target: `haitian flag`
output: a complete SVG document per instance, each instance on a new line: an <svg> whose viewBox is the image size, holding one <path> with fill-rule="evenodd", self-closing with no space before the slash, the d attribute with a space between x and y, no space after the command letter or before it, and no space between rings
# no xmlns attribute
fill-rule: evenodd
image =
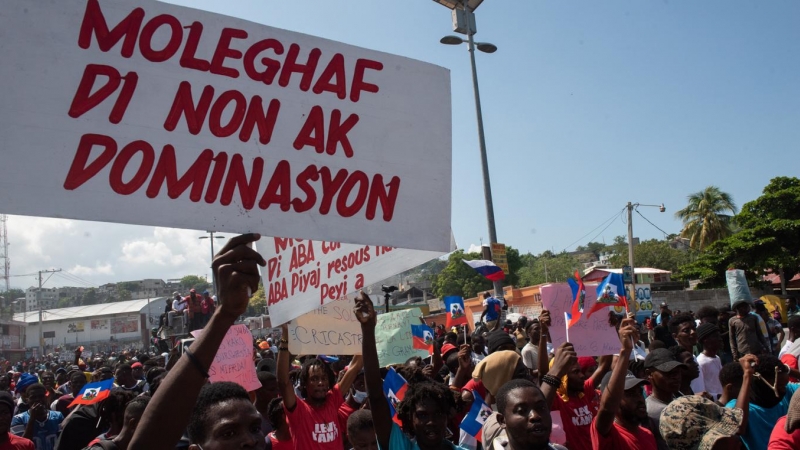
<svg viewBox="0 0 800 450"><path fill-rule="evenodd" d="M400 426L402 425L397 415L397 404L402 401L408 388L408 384L404 378L396 372L394 368L390 367L384 380L383 385L383 390L388 402L393 421Z"/></svg>
<svg viewBox="0 0 800 450"><path fill-rule="evenodd" d="M463 298L459 296L446 296L444 297L446 316L446 326L448 329L454 326L468 323L464 305Z"/></svg>
<svg viewBox="0 0 800 450"><path fill-rule="evenodd" d="M492 281L504 281L505 275L502 269L491 261L485 260L461 260L489 280Z"/></svg>
<svg viewBox="0 0 800 450"><path fill-rule="evenodd" d="M89 405L101 402L108 397L113 386L114 380L109 378L108 380L86 384L71 403L67 406L70 408L75 405Z"/></svg>
<svg viewBox="0 0 800 450"><path fill-rule="evenodd" d="M433 351L434 334L432 328L423 324L411 324L413 343L413 349L427 350L431 355Z"/></svg>
<svg viewBox="0 0 800 450"><path fill-rule="evenodd" d="M621 274L615 273L610 273L597 288L597 300L587 315L588 318L595 312L609 306L623 306L627 311L627 300L625 294L624 282Z"/></svg>
<svg viewBox="0 0 800 450"><path fill-rule="evenodd" d="M482 442L482 428L486 420L493 412L491 407L485 403L483 399L476 390L472 390L474 400L470 409L469 413L465 416L460 425L461 435L460 441L467 437L464 434L471 436L478 442Z"/></svg>
<svg viewBox="0 0 800 450"><path fill-rule="evenodd" d="M569 328L579 321L584 309L585 295L585 286L578 271L576 269L575 276L575 280L570 278L567 281L572 291L573 299L570 312L565 313L566 315L568 328Z"/></svg>

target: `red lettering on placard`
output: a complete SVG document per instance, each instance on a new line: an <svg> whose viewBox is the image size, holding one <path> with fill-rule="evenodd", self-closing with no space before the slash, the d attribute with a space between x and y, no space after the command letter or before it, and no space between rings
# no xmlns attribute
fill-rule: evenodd
<svg viewBox="0 0 800 450"><path fill-rule="evenodd" d="M323 153L325 148L324 115L321 106L314 106L311 110L306 121L297 136L293 144L295 150L300 150L306 146L313 146L317 153Z"/></svg>
<svg viewBox="0 0 800 450"><path fill-rule="evenodd" d="M91 44L91 38L93 32L101 51L106 52L115 46L120 40L124 39L120 55L126 58L130 58L136 45L137 36L145 14L143 8L135 8L110 31L101 10L98 0L88 0L84 17L80 29L78 43L82 49L88 49Z"/></svg>
<svg viewBox="0 0 800 450"><path fill-rule="evenodd" d="M270 86L280 71L281 64L279 61L265 57L260 60L265 67L263 71L259 72L255 66L255 60L264 50L272 50L277 55L282 55L284 52L284 47L280 42L274 39L265 39L254 44L248 49L244 56L243 64L247 75L254 81L260 81Z"/></svg>
<svg viewBox="0 0 800 450"><path fill-rule="evenodd" d="M370 180L368 175L360 171L350 172L346 169L339 169L334 175L329 167L309 165L293 178L289 161L283 160L276 163L274 170L264 184L265 161L259 157L253 159L249 170L245 169L244 156L234 153L230 158L224 151L215 155L211 149L205 149L199 153L184 172L179 176L177 152L172 145L166 144L158 155L149 142L141 140L131 142L117 155L117 141L107 136L86 133L81 139L64 184L64 189L73 190L81 186L110 164L109 185L114 192L127 196L139 190L150 179L145 193L148 198L160 197L162 186L166 185L168 198L177 199L190 189L189 200L199 202L205 186L205 202L212 203L218 202L224 206L231 205L238 190L239 203L244 211L253 209L260 192L259 209L268 209L271 204L281 204L281 211L304 212L316 208L320 214L328 214L334 202L336 215L346 218L362 213L369 221L376 215L379 205L383 210L382 216L386 222L391 220L401 181L397 176L389 185L382 185L383 176L375 176ZM304 198L292 198L294 186L302 187ZM92 158L92 151L96 145L102 150ZM127 172L130 180L122 179Z"/></svg>
<svg viewBox="0 0 800 450"><path fill-rule="evenodd" d="M163 14L155 17L148 22L143 28L140 36L139 43L140 51L143 57L153 62L162 62L166 61L174 56L180 48L183 38L183 29L180 22L174 16ZM170 35L169 40L163 49L155 51L152 47L152 38L155 33L162 25L167 25L170 30Z"/></svg>
<svg viewBox="0 0 800 450"><path fill-rule="evenodd" d="M164 128L169 131L174 131L181 116L184 116L188 130L191 134L195 135L199 134L212 101L214 93L214 88L209 85L205 86L199 100L195 106L192 94L192 88L190 83L186 81L182 81L175 96L172 106L168 114L164 124Z"/></svg>
<svg viewBox="0 0 800 450"><path fill-rule="evenodd" d="M355 114L351 114L345 121L340 123L342 115L338 109L334 109L331 114L326 150L327 154L331 155L335 154L339 144L341 143L344 153L349 158L353 156L353 149L347 134L359 122L359 116Z"/></svg>
<svg viewBox="0 0 800 450"><path fill-rule="evenodd" d="M375 93L379 92L379 87L374 84L365 82L364 77L366 70L369 69L377 71L381 71L383 68L383 64L377 61L365 59L357 59L352 82L350 97L351 101L356 102L360 101L361 91Z"/></svg>
<svg viewBox="0 0 800 450"><path fill-rule="evenodd" d="M211 109L209 119L209 129L213 135L222 138L227 137L235 133L238 129L243 120L247 106L247 101L242 93L234 90L230 90L222 93L214 103ZM222 114L232 103L233 111L228 120L227 124L222 124Z"/></svg>
<svg viewBox="0 0 800 450"><path fill-rule="evenodd" d="M155 161L155 153L153 147L148 143L142 140L138 140L130 143L123 148L114 160L109 176L109 183L113 191L122 195L129 195L137 191L146 181ZM142 155L139 166L131 180L127 182L123 180L122 176L125 170L129 165L134 156L139 153Z"/></svg>
<svg viewBox="0 0 800 450"><path fill-rule="evenodd" d="M206 60L200 59L195 57L199 43L203 30L203 25L199 22L194 22L189 26L185 28L189 28L189 34L180 59L180 66L201 71L208 71L210 67L210 62Z"/></svg>
<svg viewBox="0 0 800 450"><path fill-rule="evenodd" d="M342 112L335 108L331 113L326 141L325 124L325 119L323 111L320 106L313 106L303 126L294 141L293 145L296 150L300 150L306 146L312 146L318 154L325 152L330 155L334 155L340 143L345 154L348 158L353 156L354 152L347 134L358 123L359 119L358 115L352 114L342 123Z"/></svg>
<svg viewBox="0 0 800 450"><path fill-rule="evenodd" d="M155 198L159 193L162 185L167 184L167 193L170 198L176 199L191 186L189 199L193 202L199 202L202 197L203 190L214 155L210 149L203 150L195 161L179 179L174 148L170 145L166 145L163 149L148 187L146 193L149 198Z"/></svg>
<svg viewBox="0 0 800 450"><path fill-rule="evenodd" d="M234 190L238 189L240 195L242 206L249 211L255 203L259 186L263 172L264 160L259 157L253 159L251 174L249 181L245 172L242 155L234 154L232 158L225 182L220 200L221 205L227 205L231 203Z"/></svg>
<svg viewBox="0 0 800 450"><path fill-rule="evenodd" d="M338 98L343 100L347 98L347 93L345 72L344 65L344 56L338 52L332 58L328 65L318 79L313 88L314 94L320 94L323 92L331 92L336 94ZM335 82L331 80L335 78Z"/></svg>
<svg viewBox="0 0 800 450"><path fill-rule="evenodd" d="M221 33L215 52L211 61L210 72L214 74L225 76L233 78L238 78L239 74L238 70L224 66L225 58L242 59L242 52L238 50L230 48L231 41L234 39L246 39L249 35L243 30L228 28L224 28Z"/></svg>
<svg viewBox="0 0 800 450"><path fill-rule="evenodd" d="M105 65L88 64L85 68L84 72L67 115L73 118L77 118L95 107L110 96L120 85L122 80L124 80L122 89L109 115L109 122L116 124L121 121L138 83L138 75L134 72L130 72L123 77L115 68ZM92 93L98 76L104 76L108 78L105 84Z"/></svg>
<svg viewBox="0 0 800 450"><path fill-rule="evenodd" d="M302 91L308 91L311 86L312 79L321 55L321 50L317 48L312 49L305 64L296 62L300 52L300 46L293 43L290 47L283 65L279 79L279 85L283 87L288 86L293 73L300 73L302 76L299 86Z"/></svg>
<svg viewBox="0 0 800 450"><path fill-rule="evenodd" d="M291 206L291 197L290 166L288 161L283 160L278 163L259 203L259 208L266 210L274 203L280 204L282 211L289 211Z"/></svg>
<svg viewBox="0 0 800 450"><path fill-rule="evenodd" d="M95 134L86 134L81 137L76 154L64 183L64 189L69 190L75 190L100 172L106 165L112 161L117 151L117 144L113 139L107 136ZM87 166L92 149L95 145L104 147L102 152Z"/></svg>

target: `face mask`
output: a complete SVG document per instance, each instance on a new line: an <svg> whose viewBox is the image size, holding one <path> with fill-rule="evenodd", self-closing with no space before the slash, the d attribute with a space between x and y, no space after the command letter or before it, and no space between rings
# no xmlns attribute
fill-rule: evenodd
<svg viewBox="0 0 800 450"><path fill-rule="evenodd" d="M362 404L366 399L368 395L368 393L367 392L359 391L354 389L353 392L353 397L356 402L360 404Z"/></svg>

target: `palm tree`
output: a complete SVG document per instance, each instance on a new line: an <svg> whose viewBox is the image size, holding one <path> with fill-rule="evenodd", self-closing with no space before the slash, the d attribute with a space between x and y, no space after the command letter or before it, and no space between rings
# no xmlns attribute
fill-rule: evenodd
<svg viewBox="0 0 800 450"><path fill-rule="evenodd" d="M716 186L709 186L702 191L690 194L688 198L688 205L675 213L675 216L683 221L684 226L681 232L681 237L690 238L690 246L696 249L703 250L715 241L732 235L732 218L737 212L737 208L730 194L723 192Z"/></svg>

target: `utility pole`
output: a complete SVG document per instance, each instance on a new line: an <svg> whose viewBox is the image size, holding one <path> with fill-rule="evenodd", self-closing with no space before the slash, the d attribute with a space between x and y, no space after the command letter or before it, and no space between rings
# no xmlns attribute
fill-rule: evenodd
<svg viewBox="0 0 800 450"><path fill-rule="evenodd" d="M63 269L54 269L52 270L43 270L38 272L39 287L37 293L37 303L39 307L39 324L38 328L39 340L39 358L43 357L44 350L43 333L43 311L41 299L41 290L43 285L42 276L43 273L54 273L59 272Z"/></svg>
<svg viewBox="0 0 800 450"><path fill-rule="evenodd" d="M7 232L7 216L0 213L0 265L2 265L3 273L3 278L5 282L5 290L6 292L10 291L10 259L8 251L8 245L9 247ZM8 299L9 302L14 299Z"/></svg>
<svg viewBox="0 0 800 450"><path fill-rule="evenodd" d="M628 201L627 205L627 209L628 243L629 263L631 274L631 297L633 298L628 301L628 307L627 312L630 312L630 301L636 301L636 280L634 264L634 249L633 238L632 215L633 209L635 205Z"/></svg>

